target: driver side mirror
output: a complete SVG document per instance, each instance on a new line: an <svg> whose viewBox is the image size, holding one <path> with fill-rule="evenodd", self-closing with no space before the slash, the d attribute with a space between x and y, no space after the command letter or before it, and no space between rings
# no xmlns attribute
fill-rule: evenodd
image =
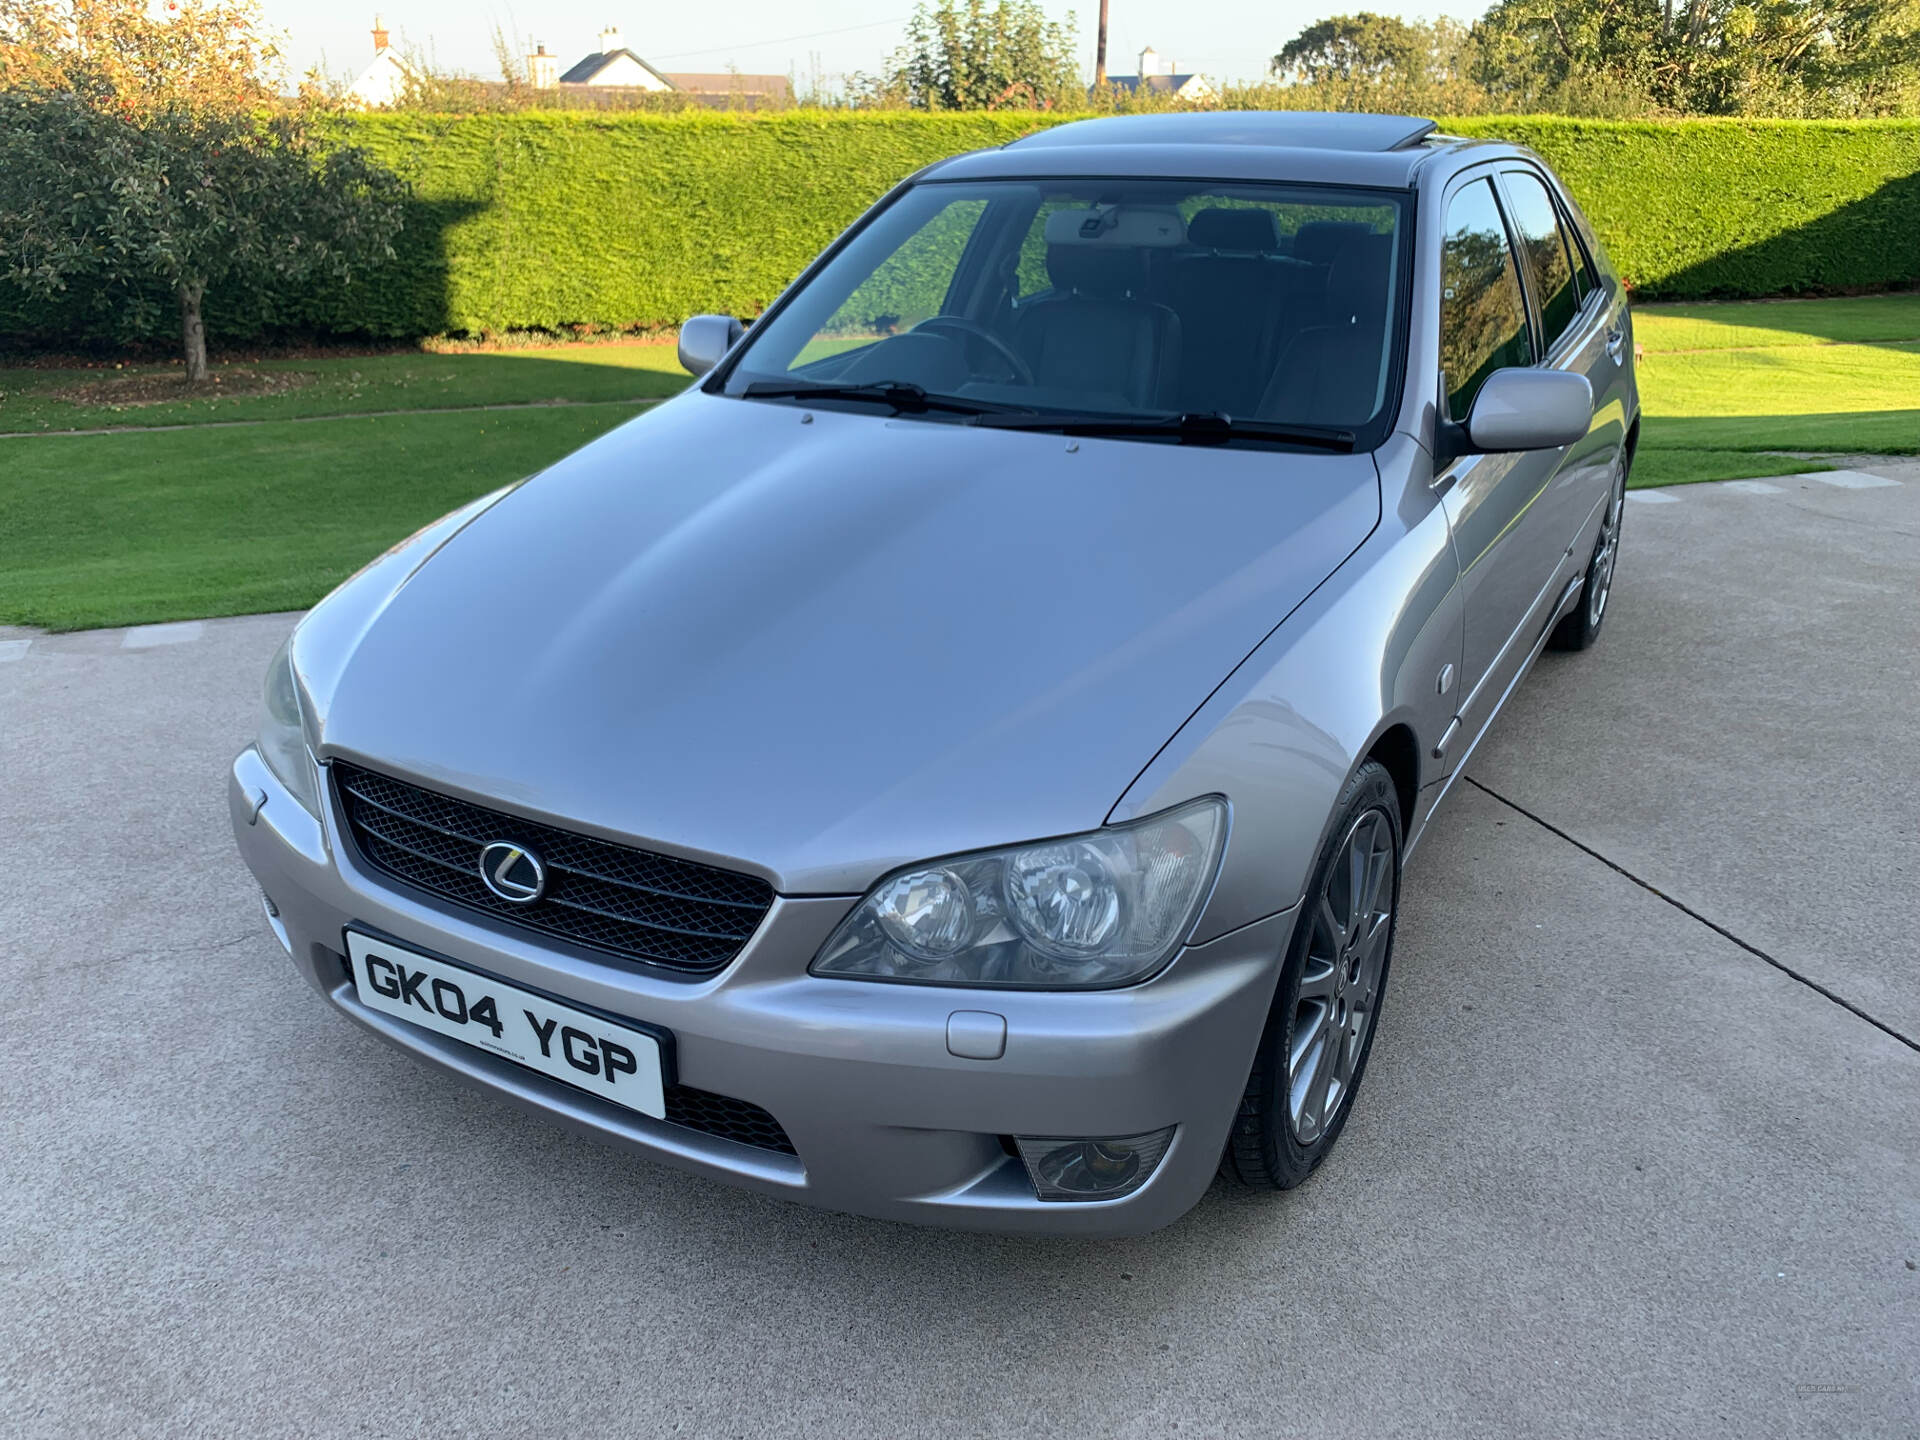
<svg viewBox="0 0 1920 1440"><path fill-rule="evenodd" d="M1496 370L1483 383L1463 424L1442 419L1440 445L1444 455L1435 458L1441 466L1463 455L1554 449L1575 443L1587 434L1592 422L1593 398L1589 380L1577 373L1516 367Z"/></svg>
<svg viewBox="0 0 1920 1440"><path fill-rule="evenodd" d="M677 349L679 363L692 376L699 377L711 371L744 333L745 327L739 319L729 315L706 314L688 318L680 328Z"/></svg>

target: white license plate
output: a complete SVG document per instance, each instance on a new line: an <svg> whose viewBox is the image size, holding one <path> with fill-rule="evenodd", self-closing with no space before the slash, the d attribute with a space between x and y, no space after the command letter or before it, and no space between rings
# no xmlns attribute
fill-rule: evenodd
<svg viewBox="0 0 1920 1440"><path fill-rule="evenodd" d="M387 941L350 931L346 934L358 999L370 1008L460 1040L654 1118L665 1118L663 1058L658 1037Z"/></svg>

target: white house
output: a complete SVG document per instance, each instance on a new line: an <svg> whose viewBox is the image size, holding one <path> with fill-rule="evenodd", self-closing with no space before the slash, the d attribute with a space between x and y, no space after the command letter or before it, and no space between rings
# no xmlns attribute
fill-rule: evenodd
<svg viewBox="0 0 1920 1440"><path fill-rule="evenodd" d="M599 33L599 50L586 56L558 77L559 85L586 85L650 91L667 91L676 88L668 78L655 70L636 53L625 47L621 32L618 27L608 27Z"/></svg>
<svg viewBox="0 0 1920 1440"><path fill-rule="evenodd" d="M390 106L401 98L412 78L412 73L406 62L390 45L390 35L381 18L376 15L372 32L375 54L373 60L348 87L347 94L361 105L371 108Z"/></svg>
<svg viewBox="0 0 1920 1440"><path fill-rule="evenodd" d="M699 103L717 108L754 108L784 105L792 100L788 76L734 72L670 73L659 71L626 45L618 27L609 27L599 33L599 49L578 61L563 73L558 71L557 58L540 44L527 56L528 80L534 89L569 91L576 104L589 105L616 103L624 93L676 91Z"/></svg>
<svg viewBox="0 0 1920 1440"><path fill-rule="evenodd" d="M599 32L599 48L560 73L557 57L541 44L525 57L528 85L537 90L562 91L570 104L588 108L616 105L633 92L680 92L695 103L716 108L755 108L784 105L792 99L788 76L736 73L668 74L658 71L625 44L617 26ZM390 44L390 33L377 15L373 25L374 59L346 89L351 102L370 109L391 106L403 99L416 72ZM476 80L464 82L484 90L507 90L505 82Z"/></svg>
<svg viewBox="0 0 1920 1440"><path fill-rule="evenodd" d="M1218 93L1202 75L1190 72L1177 72L1176 61L1162 60L1151 46L1140 51L1137 74L1123 76L1109 75L1109 83L1132 93L1143 88L1192 104L1212 104L1218 102Z"/></svg>

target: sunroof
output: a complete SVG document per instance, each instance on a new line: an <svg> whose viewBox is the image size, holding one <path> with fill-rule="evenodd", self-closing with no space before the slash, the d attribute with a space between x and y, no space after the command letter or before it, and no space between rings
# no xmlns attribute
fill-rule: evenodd
<svg viewBox="0 0 1920 1440"><path fill-rule="evenodd" d="M1018 147L1175 144L1289 147L1371 152L1385 152L1412 147L1438 128L1434 121L1404 116L1320 112L1232 111L1107 117L1061 125L1014 142Z"/></svg>

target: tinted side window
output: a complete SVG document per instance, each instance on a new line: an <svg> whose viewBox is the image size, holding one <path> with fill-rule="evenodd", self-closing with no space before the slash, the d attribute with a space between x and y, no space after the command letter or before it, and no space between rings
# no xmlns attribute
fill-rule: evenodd
<svg viewBox="0 0 1920 1440"><path fill-rule="evenodd" d="M1448 412L1453 420L1463 420L1486 377L1499 368L1528 365L1533 361L1523 300L1506 231L1490 182L1482 180L1461 189L1448 204L1442 258L1441 359L1448 391Z"/></svg>
<svg viewBox="0 0 1920 1440"><path fill-rule="evenodd" d="M1567 329L1580 305L1568 243L1556 207L1542 181L1528 172L1507 172L1504 178L1513 213L1515 229L1529 264L1529 271L1539 308L1545 344L1550 348Z"/></svg>
<svg viewBox="0 0 1920 1440"><path fill-rule="evenodd" d="M1561 196L1561 213L1571 242L1571 252L1583 301L1587 294L1600 287L1598 272L1606 270L1604 251L1590 223L1570 197Z"/></svg>

